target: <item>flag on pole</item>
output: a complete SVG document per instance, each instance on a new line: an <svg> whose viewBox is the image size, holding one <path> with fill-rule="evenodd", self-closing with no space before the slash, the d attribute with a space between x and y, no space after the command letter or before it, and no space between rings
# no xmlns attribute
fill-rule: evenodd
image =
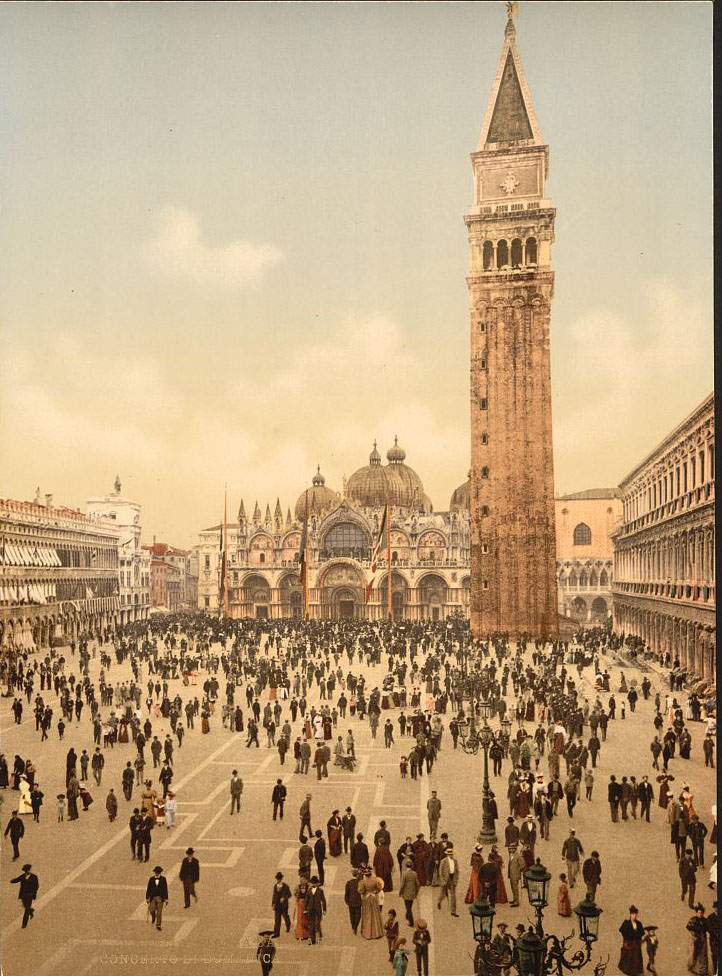
<svg viewBox="0 0 722 976"><path fill-rule="evenodd" d="M368 604L373 586L374 586L376 574L378 566L378 559L383 544L387 521L387 513L388 509L386 506L384 509L378 536L373 548L371 558L371 577L366 587L365 602Z"/></svg>
<svg viewBox="0 0 722 976"><path fill-rule="evenodd" d="M221 523L220 530L220 541L219 545L220 555L219 594L218 598L219 612L221 611L221 608L225 609L225 602L224 598L225 588L226 562L226 555L224 543L224 523Z"/></svg>
<svg viewBox="0 0 722 976"><path fill-rule="evenodd" d="M299 552L300 577L303 590L304 608L304 615L308 616L308 600L307 567L306 545L307 537L308 511L308 491L306 491L305 498L305 507L304 520L302 528Z"/></svg>

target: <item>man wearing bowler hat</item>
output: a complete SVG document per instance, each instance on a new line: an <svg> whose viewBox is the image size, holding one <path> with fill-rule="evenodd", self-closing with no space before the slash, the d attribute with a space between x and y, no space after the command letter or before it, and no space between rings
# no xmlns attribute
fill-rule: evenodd
<svg viewBox="0 0 722 976"><path fill-rule="evenodd" d="M190 846L186 851L186 855L181 863L179 878L182 882L184 891L184 907L189 909L191 894L197 903L197 895L195 889L195 885L199 880L199 861L194 856L194 849Z"/></svg>
<svg viewBox="0 0 722 976"><path fill-rule="evenodd" d="M153 869L153 873L148 882L146 892L146 901L148 905L150 920L154 924L159 932L162 928L162 917L163 907L168 903L168 890L166 878L162 875L163 869L161 866L157 866Z"/></svg>
<svg viewBox="0 0 722 976"><path fill-rule="evenodd" d="M34 916L34 910L31 905L37 896L39 885L39 881L37 876L31 872L31 864L24 864L22 868L23 873L16 878L10 879L10 883L18 883L20 886L18 898L22 901L24 908L24 913L22 923L22 928L27 927L28 920Z"/></svg>

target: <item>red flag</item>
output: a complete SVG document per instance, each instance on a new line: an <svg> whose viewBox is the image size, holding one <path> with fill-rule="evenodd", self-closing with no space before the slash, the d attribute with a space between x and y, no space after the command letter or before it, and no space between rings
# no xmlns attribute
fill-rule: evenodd
<svg viewBox="0 0 722 976"><path fill-rule="evenodd" d="M375 580L378 564L378 559L384 539L384 533L386 529L388 507L385 507L383 513L381 524L378 536L372 551L371 562L371 578L366 587L366 591L365 602L368 603Z"/></svg>

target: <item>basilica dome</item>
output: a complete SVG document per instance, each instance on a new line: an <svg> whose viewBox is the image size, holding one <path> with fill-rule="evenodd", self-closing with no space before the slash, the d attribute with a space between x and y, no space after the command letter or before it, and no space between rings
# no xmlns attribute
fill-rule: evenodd
<svg viewBox="0 0 722 976"><path fill-rule="evenodd" d="M467 481L455 489L451 497L449 508L451 512L457 511L470 510L471 470L469 472Z"/></svg>
<svg viewBox="0 0 722 976"><path fill-rule="evenodd" d="M346 490L348 497L365 507L378 508L387 505L398 507L404 505L405 491L404 484L395 471L389 466L382 466L381 458L375 441L374 446L369 458L369 464L355 471L348 480Z"/></svg>
<svg viewBox="0 0 722 976"><path fill-rule="evenodd" d="M312 487L303 491L297 501L294 510L296 521L303 522L307 511L309 515L315 514L319 515L324 513L339 504L341 499L339 494L326 486L324 476L320 473L320 465L312 480Z"/></svg>
<svg viewBox="0 0 722 976"><path fill-rule="evenodd" d="M430 500L426 494L420 477L412 468L405 464L406 454L405 450L398 445L398 438L394 437L394 445L387 451L388 469L389 473L397 477L403 485L403 493L401 506L418 512L431 512L433 507Z"/></svg>

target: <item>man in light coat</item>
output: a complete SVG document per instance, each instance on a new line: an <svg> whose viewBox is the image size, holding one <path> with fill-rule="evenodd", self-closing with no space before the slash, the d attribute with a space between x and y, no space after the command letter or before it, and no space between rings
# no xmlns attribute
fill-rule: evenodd
<svg viewBox="0 0 722 976"><path fill-rule="evenodd" d="M414 926L413 909L413 901L417 898L420 887L418 876L413 867L413 863L409 858L405 858L402 866L399 890L399 897L404 901L406 913L406 920L410 926Z"/></svg>
<svg viewBox="0 0 722 976"><path fill-rule="evenodd" d="M441 909L441 903L444 898L448 897L451 915L455 917L459 917L456 909L456 888L458 883L459 871L459 866L453 848L449 848L440 862L439 867L440 892L437 904L437 908Z"/></svg>

